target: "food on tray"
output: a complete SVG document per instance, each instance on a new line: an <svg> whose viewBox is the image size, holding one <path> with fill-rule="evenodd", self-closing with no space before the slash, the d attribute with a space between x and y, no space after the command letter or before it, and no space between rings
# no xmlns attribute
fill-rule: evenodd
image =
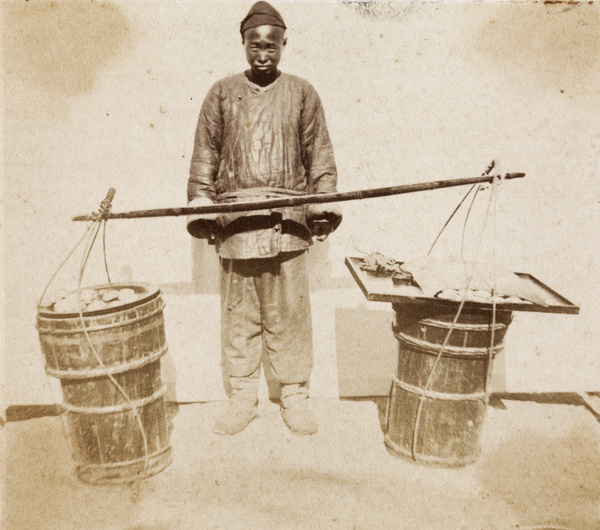
<svg viewBox="0 0 600 530"><path fill-rule="evenodd" d="M507 270L500 265L482 262L472 262L455 259L442 259L425 256L402 264L402 268L411 273L415 281L426 296L434 297L444 293L440 298L456 299L456 295L449 290L456 290L460 301L467 295L469 300L485 302L489 303L492 299L492 290L497 297L495 301L512 302L516 303L524 301L544 306L550 303L544 296L544 294L514 273Z"/></svg>
<svg viewBox="0 0 600 530"><path fill-rule="evenodd" d="M412 282L412 275L408 272L402 269L401 264L397 261L391 258L387 257L380 253L376 252L368 255L364 260L360 268L374 275L381 276L391 276L395 282Z"/></svg>
<svg viewBox="0 0 600 530"><path fill-rule="evenodd" d="M368 255L362 260L361 269L377 276L391 277L395 284L409 284L419 287L425 296L455 301L465 300L486 303L533 303L543 306L549 305L553 301L546 298L545 294L517 275L499 265L481 262L472 262L449 258L443 259L426 256L402 263L377 252Z"/></svg>
<svg viewBox="0 0 600 530"><path fill-rule="evenodd" d="M489 291L467 289L444 289L435 295L437 298L459 302L463 300L468 301L488 303L492 302L499 303L517 303L529 304L533 303L515 296L505 296L497 294L492 295Z"/></svg>

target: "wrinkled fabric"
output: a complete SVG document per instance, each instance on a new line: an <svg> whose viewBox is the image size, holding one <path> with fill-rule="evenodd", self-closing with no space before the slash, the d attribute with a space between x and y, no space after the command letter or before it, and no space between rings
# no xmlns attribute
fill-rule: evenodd
<svg viewBox="0 0 600 530"><path fill-rule="evenodd" d="M310 194L336 192L337 174L331 141L327 129L323 107L315 90L306 80L282 72L275 82L263 88L251 83L244 74L231 76L215 83L206 97L201 110L197 126L188 184L188 201L203 196L219 202L232 200L231 194L252 189L257 200L268 197L270 193ZM233 222L241 218L270 217L274 212L252 212L229 214L220 217L220 224L225 229L223 237L217 247L220 255L229 259L246 259L272 256L278 253L308 247L311 236L306 224L306 207L278 209L276 213L281 222L288 221L301 227L296 230L289 230L283 239L277 232L283 229L279 222L259 229L264 231L258 238L264 240L269 239L269 253L263 253L252 230L226 245L227 238L232 236L226 229Z"/></svg>
<svg viewBox="0 0 600 530"><path fill-rule="evenodd" d="M226 214L219 216L218 220L221 230L217 248L220 256L229 259L268 258L276 256L280 253L304 250L309 247L311 234L307 222L306 205L294 207ZM288 190L281 190L270 188L256 188L239 190L222 194L218 198L223 202L250 202L262 200L302 195L302 193Z"/></svg>
<svg viewBox="0 0 600 530"><path fill-rule="evenodd" d="M236 377L246 377L257 372L260 366L263 347L263 341L276 378L282 384L303 383L309 380L313 359L311 313L308 290L307 252L299 252L268 259L236 260L221 259L221 335L223 359L227 374Z"/></svg>

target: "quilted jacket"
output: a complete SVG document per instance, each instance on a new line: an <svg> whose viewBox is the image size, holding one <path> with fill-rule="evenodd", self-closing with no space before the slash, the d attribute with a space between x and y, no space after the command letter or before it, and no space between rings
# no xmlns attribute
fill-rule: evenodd
<svg viewBox="0 0 600 530"><path fill-rule="evenodd" d="M213 85L206 97L201 109L196 132L187 191L189 200L205 196L216 202L242 200L253 200L290 195L336 192L337 176L333 150L326 124L323 108L317 92L306 80L283 72L273 84L263 88L251 83L243 73L222 79ZM230 258L265 257L275 255L279 252L306 248L310 239L306 216L306 206L265 211L245 212L221 215L218 220L225 233L219 245L219 255ZM281 230L281 223L290 227L283 236L261 248L255 248L256 231ZM277 226L273 227L260 221L278 215ZM226 240L234 234L233 241Z"/></svg>

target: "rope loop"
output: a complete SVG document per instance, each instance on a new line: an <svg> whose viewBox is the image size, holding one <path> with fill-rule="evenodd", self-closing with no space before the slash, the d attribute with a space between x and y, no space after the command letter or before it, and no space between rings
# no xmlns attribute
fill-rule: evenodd
<svg viewBox="0 0 600 530"><path fill-rule="evenodd" d="M80 302L78 316L87 342L101 370L101 375L108 377L118 391L123 397L128 407L134 414L142 439L144 454L143 458L144 466L140 479L146 477L150 468L150 458L148 437L138 408L126 391L115 378L110 369L105 365L92 342L85 324L81 302L82 282L87 263L101 228L103 228L102 241L105 267L109 285L111 283L106 256L106 237L105 239L107 217L110 211L113 199L116 192L114 188L110 188L106 196L100 204L99 210L90 216L91 221L74 247L67 255L50 279L41 296L38 305L38 311L43 305L44 297L52 282L82 242L86 241L81 263L79 270L77 290L78 296Z"/></svg>
<svg viewBox="0 0 600 530"><path fill-rule="evenodd" d="M417 452L417 442L425 398L430 391L434 374L444 353L448 348L448 343L452 334L456 327L466 301L467 294L473 278L471 273L467 279L465 294L457 309L456 314L431 368L424 388L420 396L413 426L413 434L411 442L411 455L414 461L418 461ZM494 210L493 221L493 265L495 271L496 205L498 186L497 181L503 182L503 175L493 176L491 185L492 191L489 198L481 231L475 252L474 262L478 258L492 206ZM467 222L478 192L485 188L480 184L479 186L473 185L465 195L448 219L435 239L427 255L431 253L436 243L447 226L473 189L475 189L464 223L461 245L461 259L463 259L464 241ZM492 322L488 363L485 384L484 397L487 404L489 394L488 386L491 370L491 366L494 353L494 330L496 322L496 300L492 299ZM489 175L495 166L495 161L492 162L482 175ZM492 295L495 294L496 284L495 274L494 274L492 290ZM394 387L394 381L391 386Z"/></svg>

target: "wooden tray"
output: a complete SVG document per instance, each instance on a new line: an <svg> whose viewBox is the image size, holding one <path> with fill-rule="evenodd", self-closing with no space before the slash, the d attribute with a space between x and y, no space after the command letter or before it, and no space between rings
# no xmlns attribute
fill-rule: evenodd
<svg viewBox="0 0 600 530"><path fill-rule="evenodd" d="M376 276L359 268L363 262L362 258L346 257L345 262L355 280L369 301L389 302L394 304L409 303L430 303L434 300L436 304L452 307L458 306L460 302L426 296L417 285L394 284L390 276ZM580 308L553 290L531 275L526 273L514 273L521 278L529 282L548 302L548 306L531 303L514 303L498 302L496 306L497 310L536 312L565 314L579 314ZM464 307L470 308L492 309L492 302L486 302L466 301Z"/></svg>

